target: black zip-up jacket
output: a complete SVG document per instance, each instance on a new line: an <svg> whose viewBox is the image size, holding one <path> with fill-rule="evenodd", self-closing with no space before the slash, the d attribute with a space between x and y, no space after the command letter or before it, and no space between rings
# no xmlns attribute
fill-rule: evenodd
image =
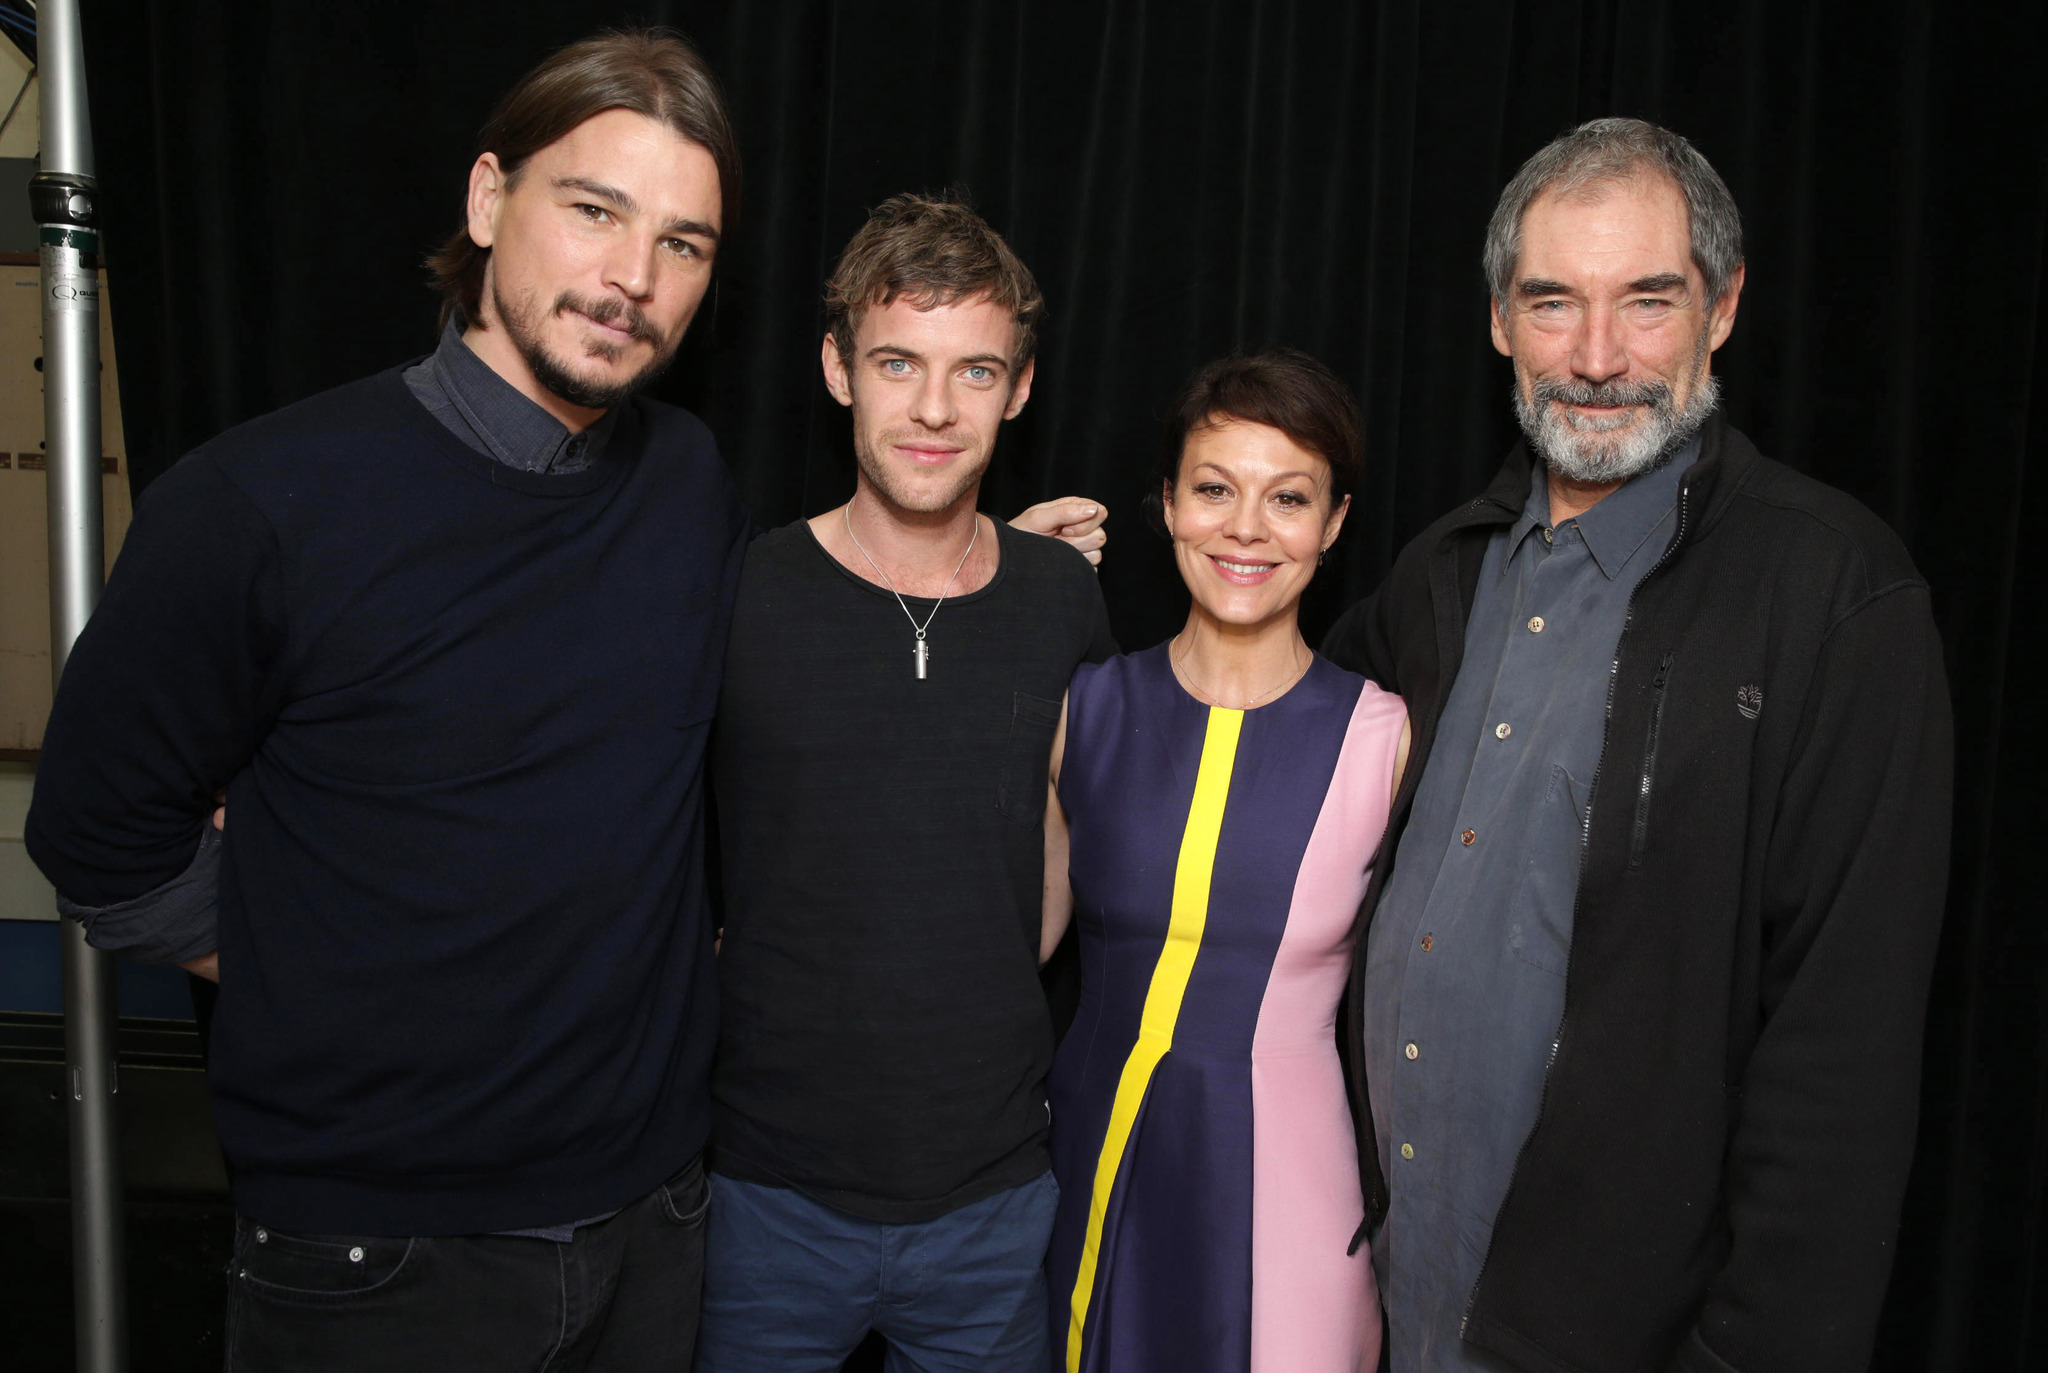
<svg viewBox="0 0 2048 1373"><path fill-rule="evenodd" d="M1815 1373L1866 1369L1888 1274L1915 1129L1924 1009L1948 868L1952 720L1927 589L1895 535L1855 500L1763 457L1741 433L1710 420L1698 461L1683 475L1676 534L1634 594L1609 677L1585 686L1606 696L1606 734L1585 825L1564 1011L1537 1121L1522 1150L1468 1309L1465 1338L1531 1371L1782 1370ZM1529 487L1531 452L1520 444L1486 493L1437 521L1405 548L1382 587L1339 619L1323 651L1408 700L1415 760L1426 760L1462 657L1466 621L1487 539L1517 518ZM1359 1052L1346 1054L1370 1219L1387 1204ZM1364 911L1375 910L1422 768L1404 778ZM1363 957L1354 969L1343 1035L1354 1046L1362 1033Z"/></svg>

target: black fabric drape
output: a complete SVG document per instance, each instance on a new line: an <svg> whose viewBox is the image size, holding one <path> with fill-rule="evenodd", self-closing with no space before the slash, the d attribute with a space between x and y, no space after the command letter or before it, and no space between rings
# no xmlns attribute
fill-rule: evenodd
<svg viewBox="0 0 2048 1373"><path fill-rule="evenodd" d="M851 489L845 422L818 382L819 283L866 207L900 189L963 187L1038 273L1050 302L1034 401L1005 437L987 503L1000 512L1059 491L1103 497L1118 515L1102 581L1126 645L1156 642L1184 613L1168 554L1136 518L1159 411L1192 366L1233 346L1287 343L1318 353L1354 384L1365 407L1370 463L1339 555L1311 595L1311 631L1374 583L1408 534L1482 485L1511 437L1507 369L1487 342L1478 244L1495 195L1521 159L1562 128L1595 114L1640 114L1686 132L1719 167L1746 213L1750 278L1733 340L1716 358L1732 418L1769 453L1858 495L1902 533L1934 587L1959 714L1954 888L1930 1020L1923 1131L1878 1365L1886 1369L2047 1367L2048 940L2028 863L2043 853L2042 742L2028 723L2042 651L2040 520L2048 393L2048 105L2038 73L2041 7L1563 1L1224 4L1190 0L1038 4L762 2L567 7L531 1L174 6L103 0L84 7L123 405L137 485L224 426L429 348L434 311L418 261L455 223L474 133L493 98L545 51L606 21L665 20L697 38L725 76L745 142L749 202L715 295L663 392L709 418L764 524L823 509Z"/></svg>

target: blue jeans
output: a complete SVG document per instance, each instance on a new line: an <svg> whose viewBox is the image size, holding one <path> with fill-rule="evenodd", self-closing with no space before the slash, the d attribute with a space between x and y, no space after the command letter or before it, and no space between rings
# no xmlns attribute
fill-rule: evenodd
<svg viewBox="0 0 2048 1373"><path fill-rule="evenodd" d="M1043 1265L1059 1191L1049 1172L1030 1183L996 1194L929 1222L893 1225L854 1218L789 1189L756 1185L713 1175L697 1365L699 1373L835 1373L871 1328L887 1339L889 1373L1046 1373L1051 1360Z"/></svg>

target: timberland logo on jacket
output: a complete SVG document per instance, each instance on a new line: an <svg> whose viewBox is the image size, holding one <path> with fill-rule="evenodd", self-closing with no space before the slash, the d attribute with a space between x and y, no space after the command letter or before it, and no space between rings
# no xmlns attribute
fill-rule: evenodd
<svg viewBox="0 0 2048 1373"><path fill-rule="evenodd" d="M1752 684L1748 684L1739 688L1736 695L1737 708L1743 717L1754 721L1759 717L1763 702L1763 696L1759 688Z"/></svg>

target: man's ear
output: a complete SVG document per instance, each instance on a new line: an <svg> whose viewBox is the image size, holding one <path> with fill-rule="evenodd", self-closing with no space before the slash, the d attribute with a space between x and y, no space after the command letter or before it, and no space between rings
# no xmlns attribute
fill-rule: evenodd
<svg viewBox="0 0 2048 1373"><path fill-rule="evenodd" d="M1493 344L1498 352L1505 356L1512 356L1511 342L1507 323L1502 313L1499 301L1490 297L1489 304L1490 334Z"/></svg>
<svg viewBox="0 0 2048 1373"><path fill-rule="evenodd" d="M468 233L478 247L490 248L496 237L497 220L503 204L508 180L495 153L485 152L480 155L471 168L466 203Z"/></svg>
<svg viewBox="0 0 2048 1373"><path fill-rule="evenodd" d="M1012 388L1009 401L1003 417L1006 421L1014 418L1021 412L1029 398L1035 371L1035 358L1026 361L1018 373L1016 381Z"/></svg>
<svg viewBox="0 0 2048 1373"><path fill-rule="evenodd" d="M852 397L847 365L834 336L828 332L824 337L821 347L821 363L827 389L839 404L851 407Z"/></svg>
<svg viewBox="0 0 2048 1373"><path fill-rule="evenodd" d="M1738 264L1729 281L1727 288L1716 302L1709 321L1709 351L1718 350L1731 334L1737 311L1740 295L1746 276L1746 264Z"/></svg>

